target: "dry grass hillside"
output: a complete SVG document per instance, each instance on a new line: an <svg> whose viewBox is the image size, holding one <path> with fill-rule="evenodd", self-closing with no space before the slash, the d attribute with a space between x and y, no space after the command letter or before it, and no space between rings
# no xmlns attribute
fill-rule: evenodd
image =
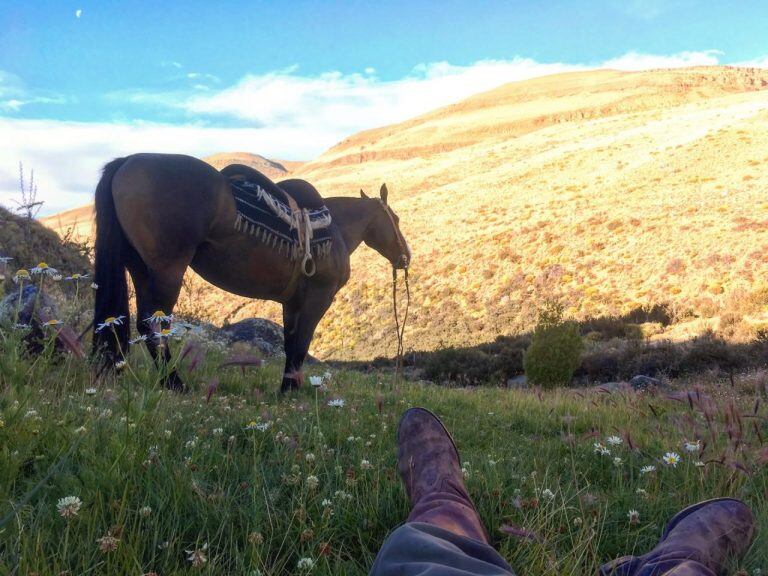
<svg viewBox="0 0 768 576"><path fill-rule="evenodd" d="M664 334L682 337L729 318L729 324L760 325L768 295L768 83L768 70L713 67L641 72L592 71L558 75L510 84L409 121L353 135L292 174L312 181L324 195L354 195L361 187L373 192L385 180L413 252L411 318L406 335L408 348L420 349L477 343L530 328L542 303L558 299L576 319L622 314L659 304L670 306L678 325ZM394 353L388 264L365 246L354 255L353 277L320 327L312 351L321 357L362 358ZM186 298L196 311L217 319L276 313L274 305L246 302L192 282Z"/></svg>

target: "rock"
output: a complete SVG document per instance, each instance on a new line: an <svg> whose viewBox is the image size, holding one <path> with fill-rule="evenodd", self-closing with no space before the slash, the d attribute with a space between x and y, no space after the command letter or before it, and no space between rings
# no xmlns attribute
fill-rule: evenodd
<svg viewBox="0 0 768 576"><path fill-rule="evenodd" d="M663 386L661 380L647 376L643 375L635 375L629 382L633 389L637 391L642 390L646 390L650 388L662 388Z"/></svg>
<svg viewBox="0 0 768 576"><path fill-rule="evenodd" d="M241 342L248 344L259 350L266 357L280 356L284 355L284 343L283 328L278 324L269 320L257 318L250 318L222 327L219 331L217 336L224 339L230 344Z"/></svg>
<svg viewBox="0 0 768 576"><path fill-rule="evenodd" d="M624 382L604 382L606 383L601 383L595 386L596 389L601 389L607 392L615 392L620 390L628 384Z"/></svg>
<svg viewBox="0 0 768 576"><path fill-rule="evenodd" d="M70 327L62 323L49 327L43 325L47 322L53 320L58 320L56 307L52 300L34 284L27 284L21 291L15 290L0 301L0 321L24 327L29 327L29 332L24 338L31 353L39 353L43 350L44 330L55 330L56 336L56 348L60 351L65 349L72 353L79 358L84 358L84 352L76 334Z"/></svg>
<svg viewBox="0 0 768 576"><path fill-rule="evenodd" d="M528 387L527 381L527 377L524 375L520 375L515 377L514 377L507 380L506 384L508 388L517 388L519 389Z"/></svg>

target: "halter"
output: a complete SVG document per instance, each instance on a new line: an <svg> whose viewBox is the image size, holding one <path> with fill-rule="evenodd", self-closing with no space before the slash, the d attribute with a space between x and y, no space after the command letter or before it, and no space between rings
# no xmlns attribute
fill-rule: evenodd
<svg viewBox="0 0 768 576"><path fill-rule="evenodd" d="M406 294L406 305L402 323L400 320L400 316L398 312L397 291L398 286L397 269L393 264L392 275L392 291L393 311L396 327L397 347L394 384L397 385L399 381L399 376L402 369L404 346L404 334L410 306L410 292L408 272L408 267L410 263L410 251L405 240L394 219L393 213L387 204L381 199L377 199L391 222L400 251L401 255L401 260L405 261L404 273Z"/></svg>
<svg viewBox="0 0 768 576"><path fill-rule="evenodd" d="M377 199L377 200L388 217L393 228L399 249L400 249L401 259L406 259L406 267L405 265L406 272L410 261L410 251L405 240L394 219L394 216L392 211L386 203L381 199Z"/></svg>

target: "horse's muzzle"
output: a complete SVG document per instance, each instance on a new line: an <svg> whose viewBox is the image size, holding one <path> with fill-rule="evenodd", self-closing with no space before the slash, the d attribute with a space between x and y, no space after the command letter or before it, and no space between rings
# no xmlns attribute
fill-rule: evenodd
<svg viewBox="0 0 768 576"><path fill-rule="evenodd" d="M408 268L410 263L410 257L404 253L396 262L393 262L393 268L403 270Z"/></svg>

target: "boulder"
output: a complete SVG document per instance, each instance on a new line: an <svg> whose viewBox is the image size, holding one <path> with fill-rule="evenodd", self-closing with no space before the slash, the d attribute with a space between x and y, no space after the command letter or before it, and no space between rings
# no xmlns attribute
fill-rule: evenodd
<svg viewBox="0 0 768 576"><path fill-rule="evenodd" d="M663 387L661 380L647 376L643 375L635 375L629 382L633 389L637 391L647 390L653 388L659 389Z"/></svg>
<svg viewBox="0 0 768 576"><path fill-rule="evenodd" d="M520 375L515 377L514 377L507 380L506 384L508 388L528 388L527 377L524 375Z"/></svg>
<svg viewBox="0 0 768 576"><path fill-rule="evenodd" d="M217 337L225 340L231 344L242 342L250 345L257 349L266 357L280 356L284 354L284 343L283 328L278 324L269 320L257 318L250 318L222 327L219 331Z"/></svg>
<svg viewBox="0 0 768 576"><path fill-rule="evenodd" d="M0 322L30 328L29 332L24 338L31 353L39 353L43 348L45 323L54 320L59 320L54 302L34 284L28 284L20 290L14 290L0 301ZM84 352L77 336L71 328L63 323L47 328L56 332L56 350L67 350L79 358L84 358Z"/></svg>

